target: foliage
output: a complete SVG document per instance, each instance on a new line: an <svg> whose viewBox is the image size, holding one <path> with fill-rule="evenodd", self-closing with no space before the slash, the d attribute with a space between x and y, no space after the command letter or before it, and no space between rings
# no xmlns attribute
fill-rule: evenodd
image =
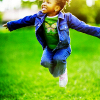
<svg viewBox="0 0 100 100"><path fill-rule="evenodd" d="M70 6L71 7L66 6L65 12L71 12L72 13L79 18L79 19L84 21L87 22L87 17L83 14L85 13L87 5L86 7L86 1L84 0L72 0ZM77 7L76 5L77 3ZM84 9L83 10L83 8L84 8ZM85 11L84 10L85 8Z"/></svg>
<svg viewBox="0 0 100 100"><path fill-rule="evenodd" d="M31 8L32 5L37 4L39 9L41 6L42 1L41 0L37 0L33 2L28 1L24 1L22 0L22 7L24 8L29 7L27 8Z"/></svg>
<svg viewBox="0 0 100 100"><path fill-rule="evenodd" d="M70 3L71 6L70 7L66 7L65 12L70 12L74 14L76 16L81 20L82 20L86 22L90 22L95 23L95 19L97 18L95 18L97 15L98 8L100 5L99 0L97 0L95 1L95 5L91 6L93 7L88 7L86 4L86 0L72 0L71 5Z"/></svg>
<svg viewBox="0 0 100 100"><path fill-rule="evenodd" d="M20 29L12 32L11 33L6 30L0 30L0 100L99 100L100 98L100 62L100 41L98 38L87 35L74 31L75 30L70 30L71 41L72 53L68 59L67 60L68 73L69 81L67 87L68 88L60 88L58 84L59 79L57 78L53 78L51 74L49 73L48 69L45 68L40 65L40 61L42 53L42 49L36 38L33 27L29 29L27 28Z"/></svg>
<svg viewBox="0 0 100 100"><path fill-rule="evenodd" d="M100 4L99 0L95 1L95 6L94 4L95 12L95 19L97 24L100 24Z"/></svg>
<svg viewBox="0 0 100 100"><path fill-rule="evenodd" d="M22 4L22 8L27 8L25 7L31 8L31 7L34 3L35 2L23 1L22 2L21 6Z"/></svg>
<svg viewBox="0 0 100 100"><path fill-rule="evenodd" d="M1 11L0 13L0 23L2 23L2 19L3 15Z"/></svg>
<svg viewBox="0 0 100 100"><path fill-rule="evenodd" d="M97 13L95 18L96 22L96 24L100 24L100 8Z"/></svg>

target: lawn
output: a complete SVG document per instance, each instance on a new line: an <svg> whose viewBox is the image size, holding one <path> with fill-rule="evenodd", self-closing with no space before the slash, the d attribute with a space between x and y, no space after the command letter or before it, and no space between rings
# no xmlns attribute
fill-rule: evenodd
<svg viewBox="0 0 100 100"><path fill-rule="evenodd" d="M69 81L66 88L63 88L59 87L59 78L55 78L49 73L48 69L43 67L40 65L40 61L42 54L42 49L35 36L34 29L35 28L30 27L28 28L23 28L12 32L8 32L8 31L4 29L0 29L0 100L100 100L100 40L96 37L90 36L76 31L71 29L70 32L71 41L72 53L68 59L67 60L67 64Z"/></svg>

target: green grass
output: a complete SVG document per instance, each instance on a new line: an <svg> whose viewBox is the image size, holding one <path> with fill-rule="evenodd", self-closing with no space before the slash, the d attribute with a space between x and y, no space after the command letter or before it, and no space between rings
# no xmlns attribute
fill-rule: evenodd
<svg viewBox="0 0 100 100"><path fill-rule="evenodd" d="M48 69L45 68L40 65L40 61L42 54L42 49L35 36L34 29L34 28L29 27L31 28L25 28L21 29L11 32L11 33L4 29L0 30L0 100L100 100L100 39L78 32L74 30L70 30L71 41L72 53L68 59L67 60L68 73L69 81L67 87L68 88L63 88L59 87L58 80L59 82L59 78L55 78L49 73Z"/></svg>

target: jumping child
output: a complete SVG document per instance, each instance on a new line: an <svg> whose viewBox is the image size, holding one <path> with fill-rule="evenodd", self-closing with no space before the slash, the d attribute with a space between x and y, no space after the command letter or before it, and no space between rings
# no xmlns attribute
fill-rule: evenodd
<svg viewBox="0 0 100 100"><path fill-rule="evenodd" d="M84 33L100 38L100 28L98 27L96 27L90 26L86 24L82 21L81 21L73 15L70 13L62 13L61 11L64 7L66 5L66 1L69 5L70 0L43 0L42 6L42 10L35 14L30 16L27 16L21 19L13 21L8 22L2 26L5 27L9 29L9 31L11 31L27 26L34 25L35 27L35 31L37 39L42 46L43 48L43 54L41 60L41 65L49 69L50 73L55 77L59 77L59 83L60 87L65 87L68 81L66 63L67 63L66 60L71 53L70 41L69 32L69 28L71 28Z"/></svg>

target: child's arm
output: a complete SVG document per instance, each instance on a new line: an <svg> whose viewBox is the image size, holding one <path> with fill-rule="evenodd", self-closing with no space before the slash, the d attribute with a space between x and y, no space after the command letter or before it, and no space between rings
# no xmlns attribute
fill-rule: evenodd
<svg viewBox="0 0 100 100"><path fill-rule="evenodd" d="M34 16L27 16L21 19L13 21L8 22L2 26L7 28L6 29L8 28L10 32L11 31L24 27L32 25L34 25L36 16L38 15L36 14L32 15Z"/></svg>
<svg viewBox="0 0 100 100"><path fill-rule="evenodd" d="M73 15L70 13L69 14L69 28L75 29L76 30L90 35L95 36L99 38L100 38L100 27L97 27L88 25L82 21L81 21Z"/></svg>

